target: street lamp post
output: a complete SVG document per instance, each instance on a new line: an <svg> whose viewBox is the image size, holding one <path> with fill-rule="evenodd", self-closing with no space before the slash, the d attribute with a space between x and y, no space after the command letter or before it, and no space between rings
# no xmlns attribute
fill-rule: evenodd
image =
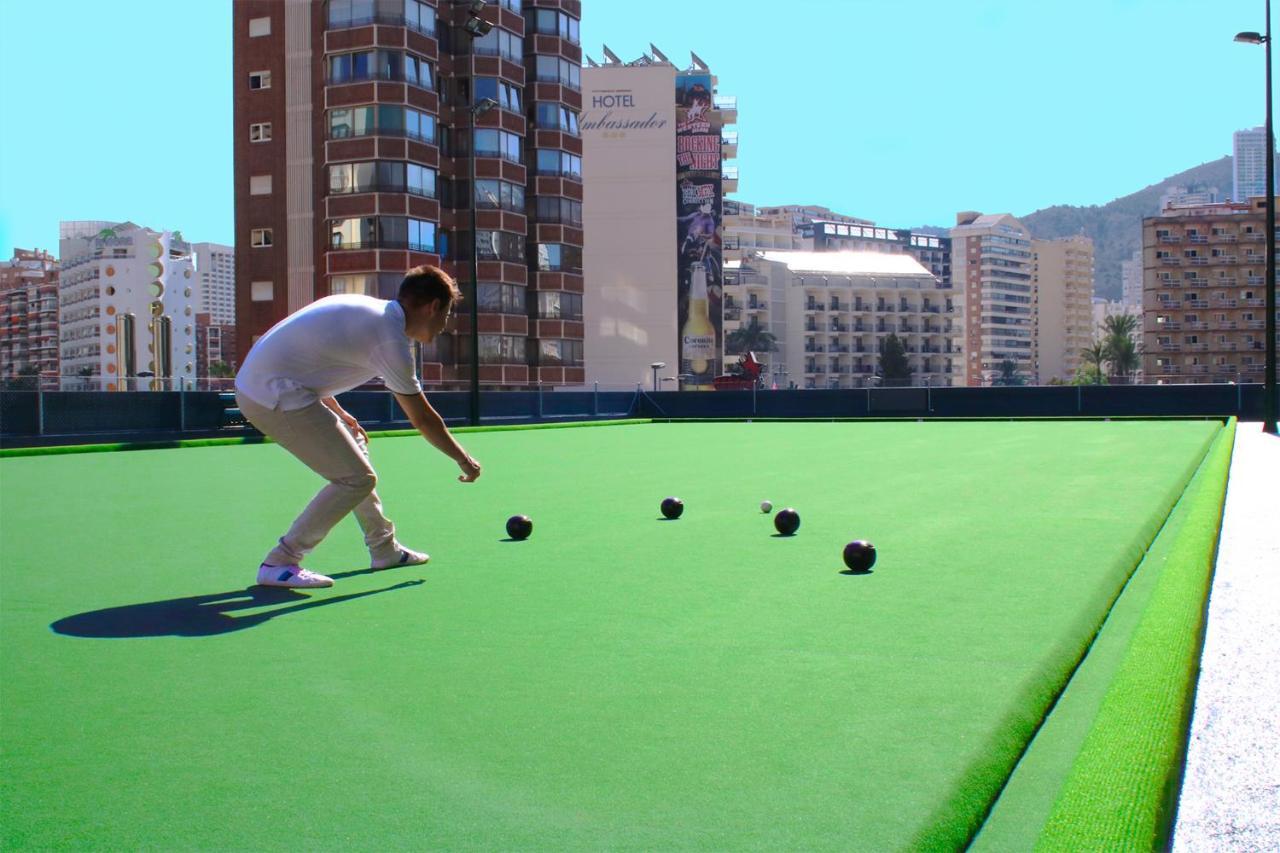
<svg viewBox="0 0 1280 853"><path fill-rule="evenodd" d="M653 389L655 393L659 390L658 371L661 369L666 367L666 363L658 361L651 363L650 367L653 373Z"/></svg>
<svg viewBox="0 0 1280 853"><path fill-rule="evenodd" d="M1254 44L1263 44L1265 49L1265 100L1266 169L1265 198L1266 223L1265 240L1266 251L1265 320L1266 350L1265 365L1263 430L1273 435L1277 434L1277 391L1276 384L1277 362L1276 339L1276 271L1274 150L1275 146L1272 117L1270 0L1265 1L1265 34L1254 32L1243 32L1236 35L1235 41Z"/></svg>
<svg viewBox="0 0 1280 853"><path fill-rule="evenodd" d="M478 274L478 244L477 229L475 123L476 118L496 106L498 102L488 98L479 101L475 100L474 63L468 69L471 74L469 117L468 131L469 173L471 248L470 266L472 287L472 295L470 307L470 355L471 365L469 407L469 423L474 426L480 425L480 385L479 381L480 361L479 357L478 302L479 289ZM486 0L453 0L453 5L466 7L467 18L462 27L469 34L473 49L475 39L485 36L492 28L492 24L480 17L486 6ZM469 55L474 58L474 48Z"/></svg>
<svg viewBox="0 0 1280 853"><path fill-rule="evenodd" d="M472 289L470 311L471 370L469 404L469 423L474 426L480 425L480 389L479 376L480 366L478 321L479 317L478 304L478 260L479 244L477 226L476 158L475 125L476 118L498 105L493 99L486 98L475 102L469 107L469 177L471 249L470 258Z"/></svg>

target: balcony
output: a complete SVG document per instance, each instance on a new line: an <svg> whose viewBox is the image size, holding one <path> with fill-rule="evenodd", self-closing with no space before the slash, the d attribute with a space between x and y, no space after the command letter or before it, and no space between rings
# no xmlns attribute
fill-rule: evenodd
<svg viewBox="0 0 1280 853"><path fill-rule="evenodd" d="M737 118L737 100L736 96L713 96L713 108L719 113L723 124L736 124Z"/></svg>
<svg viewBox="0 0 1280 853"><path fill-rule="evenodd" d="M1210 259L1206 257L1193 257L1187 259L1188 264L1193 265L1201 266L1209 264Z"/></svg>
<svg viewBox="0 0 1280 853"><path fill-rule="evenodd" d="M1176 258L1165 257L1159 259L1162 266L1179 266L1181 263L1180 259Z"/></svg>
<svg viewBox="0 0 1280 853"><path fill-rule="evenodd" d="M1237 242L1238 237L1234 234L1212 234L1211 238L1213 242L1222 243L1233 243Z"/></svg>
<svg viewBox="0 0 1280 853"><path fill-rule="evenodd" d="M721 136L721 150L722 158L727 159L733 159L737 157L738 141L738 134L735 132L723 132Z"/></svg>
<svg viewBox="0 0 1280 853"><path fill-rule="evenodd" d="M1209 242L1209 238L1204 235L1188 235L1186 239L1188 243L1197 244L1205 244Z"/></svg>
<svg viewBox="0 0 1280 853"><path fill-rule="evenodd" d="M1208 300L1198 299L1187 299L1182 302L1182 308L1189 308L1202 309L1210 307Z"/></svg>

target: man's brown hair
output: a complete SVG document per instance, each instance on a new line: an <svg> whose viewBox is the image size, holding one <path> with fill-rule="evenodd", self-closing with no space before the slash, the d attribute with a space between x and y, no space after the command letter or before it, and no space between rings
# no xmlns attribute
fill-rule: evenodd
<svg viewBox="0 0 1280 853"><path fill-rule="evenodd" d="M442 307L446 309L462 299L462 294L453 278L440 268L433 265L420 265L409 270L399 287L398 300L414 307L438 300L442 303Z"/></svg>

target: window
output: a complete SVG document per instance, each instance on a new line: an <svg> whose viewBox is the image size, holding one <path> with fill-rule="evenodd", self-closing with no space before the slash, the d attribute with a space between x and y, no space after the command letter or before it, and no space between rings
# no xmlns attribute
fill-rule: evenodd
<svg viewBox="0 0 1280 853"><path fill-rule="evenodd" d="M256 247L269 247L273 245L272 233L272 229L268 228L251 229L251 246Z"/></svg>
<svg viewBox="0 0 1280 853"><path fill-rule="evenodd" d="M480 360L482 364L503 363L512 363L523 364L527 363L527 338L507 335L498 335L480 334L479 339L479 348ZM469 348L464 348L460 355L463 360L469 359Z"/></svg>
<svg viewBox="0 0 1280 853"><path fill-rule="evenodd" d="M580 156L556 149L538 149L536 158L535 173L539 175L548 175L570 177L580 179L582 166Z"/></svg>
<svg viewBox="0 0 1280 853"><path fill-rule="evenodd" d="M254 90L267 89L271 87L271 75L270 71L256 71L249 74L249 89Z"/></svg>
<svg viewBox="0 0 1280 853"><path fill-rule="evenodd" d="M475 77L474 82L474 99L473 103L488 98L497 102L500 108L512 112L521 113L521 90L517 87L495 78L487 77Z"/></svg>
<svg viewBox="0 0 1280 853"><path fill-rule="evenodd" d="M251 301L259 302L273 300L273 282L269 281L253 281L251 284Z"/></svg>
<svg viewBox="0 0 1280 853"><path fill-rule="evenodd" d="M500 0L500 5L504 8L506 8L518 14L521 12L521 0Z"/></svg>
<svg viewBox="0 0 1280 853"><path fill-rule="evenodd" d="M524 15L526 20L526 33L534 33L558 36L567 40L574 44L579 44L579 21L563 12L546 9L531 9L525 11Z"/></svg>
<svg viewBox="0 0 1280 853"><path fill-rule="evenodd" d="M543 339L538 342L537 362L539 366L570 365L581 365L583 361L583 342L578 340L556 339Z"/></svg>
<svg viewBox="0 0 1280 853"><path fill-rule="evenodd" d="M370 248L376 247L391 248L408 248L415 251L434 252L436 244L436 231L434 223L412 218L393 216L365 217L335 220L330 223L330 247L335 249Z"/></svg>
<svg viewBox="0 0 1280 853"><path fill-rule="evenodd" d="M432 88L432 71L428 61L413 54L390 50L368 50L359 52L334 55L329 58L329 73L328 82L335 85L364 80L382 80L403 81L422 88Z"/></svg>
<svg viewBox="0 0 1280 853"><path fill-rule="evenodd" d="M435 11L431 6L418 0L328 0L328 28L337 29L366 25L377 22L391 24L400 24L428 35L434 35L436 30Z"/></svg>
<svg viewBox="0 0 1280 853"><path fill-rule="evenodd" d="M475 202L478 209L501 209L523 214L525 213L525 191L523 186L494 179L477 179L475 186ZM465 205L465 201L460 206Z"/></svg>
<svg viewBox="0 0 1280 853"><path fill-rule="evenodd" d="M250 19L249 24L249 37L257 37L268 36L271 32L271 20L269 16Z"/></svg>
<svg viewBox="0 0 1280 853"><path fill-rule="evenodd" d="M569 320L580 320L582 316L582 294L553 291L542 291L538 293L537 316L540 319Z"/></svg>
<svg viewBox="0 0 1280 853"><path fill-rule="evenodd" d="M473 41L473 53L481 55L499 56L521 65L523 64L523 39L507 31L494 27L488 34Z"/></svg>
<svg viewBox="0 0 1280 853"><path fill-rule="evenodd" d="M555 243L538 243L536 247L537 271L564 272L581 272L582 266L582 250L578 247Z"/></svg>
<svg viewBox="0 0 1280 853"><path fill-rule="evenodd" d="M537 55L535 66L535 79L539 82L558 83L575 90L580 90L580 66L562 58L548 55Z"/></svg>
<svg viewBox="0 0 1280 853"><path fill-rule="evenodd" d="M267 122L265 123L254 123L249 125L249 141L253 143L270 141L272 137L271 127L271 123Z"/></svg>
<svg viewBox="0 0 1280 853"><path fill-rule="evenodd" d="M526 315L526 288L516 285L481 282L479 299L477 307L480 312L491 313L500 313Z"/></svg>
<svg viewBox="0 0 1280 853"><path fill-rule="evenodd" d="M335 164L329 167L329 178L330 194L345 194L381 191L386 192L405 192L435 198L436 186L436 170L418 164L399 161L371 161L356 163Z"/></svg>
<svg viewBox="0 0 1280 853"><path fill-rule="evenodd" d="M272 191L272 175L256 175L250 177L250 184L249 186L251 195L269 195Z"/></svg>
<svg viewBox="0 0 1280 853"><path fill-rule="evenodd" d="M535 218L541 222L555 222L576 225L582 225L582 203L567 198L547 197L537 197Z"/></svg>
<svg viewBox="0 0 1280 853"><path fill-rule="evenodd" d="M534 117L536 128L558 130L575 136L579 135L578 114L572 110L562 105L553 103L536 103Z"/></svg>
<svg viewBox="0 0 1280 853"><path fill-rule="evenodd" d="M498 157L518 164L523 162L522 149L522 139L519 135L495 129L485 128L476 128L474 132L476 156L493 157Z"/></svg>
<svg viewBox="0 0 1280 853"><path fill-rule="evenodd" d="M388 105L337 108L329 111L329 136L333 139L347 138L373 134L405 136L432 144L436 142L436 122L434 116L406 107Z"/></svg>
<svg viewBox="0 0 1280 853"><path fill-rule="evenodd" d="M478 230L478 257L483 260L496 260L517 263L524 263L526 259L525 254L525 236L502 231ZM466 247L468 254L463 257L469 257L469 247ZM459 242L466 244L464 240Z"/></svg>

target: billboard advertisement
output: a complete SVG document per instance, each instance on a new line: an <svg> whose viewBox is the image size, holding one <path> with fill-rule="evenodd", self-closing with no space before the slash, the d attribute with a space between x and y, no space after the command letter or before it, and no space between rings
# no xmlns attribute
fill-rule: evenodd
<svg viewBox="0 0 1280 853"><path fill-rule="evenodd" d="M712 86L711 75L694 73L676 76L676 177L678 322L682 387L689 390L712 390L714 378L722 372L718 357L722 347L722 216L721 143L719 127L711 124Z"/></svg>

